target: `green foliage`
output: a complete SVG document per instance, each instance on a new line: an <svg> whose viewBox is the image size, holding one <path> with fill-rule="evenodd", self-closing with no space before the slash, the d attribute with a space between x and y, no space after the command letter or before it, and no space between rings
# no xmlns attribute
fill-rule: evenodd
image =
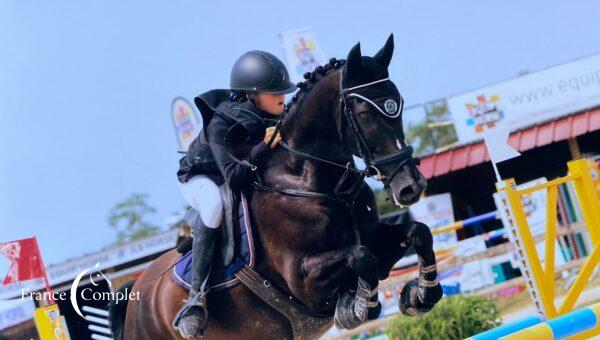
<svg viewBox="0 0 600 340"><path fill-rule="evenodd" d="M379 211L380 215L382 215L400 210L402 208L394 204L388 199L388 195L386 191L385 190L377 189L378 190L374 190L376 201Z"/></svg>
<svg viewBox="0 0 600 340"><path fill-rule="evenodd" d="M441 339L445 340L452 339L464 339L500 325L499 311L493 300L488 299L476 296L470 296L454 295L456 296L446 297L435 306L433 310L424 316L415 318L411 318L402 316L392 319L388 325L387 331L390 338L401 340Z"/></svg>
<svg viewBox="0 0 600 340"><path fill-rule="evenodd" d="M129 197L112 208L109 214L108 221L111 226L117 231L117 237L116 244L121 244L146 237L155 234L160 228L146 221L147 215L155 213L156 209L148 205L146 201L148 195L144 194L132 193Z"/></svg>
<svg viewBox="0 0 600 340"><path fill-rule="evenodd" d="M415 148L414 155L420 156L430 154L435 151L435 145L432 130L427 126L427 122L424 121L418 124L409 124L408 128L408 132L406 135L406 140L407 144L411 145Z"/></svg>
<svg viewBox="0 0 600 340"><path fill-rule="evenodd" d="M415 153L418 157L430 154L441 148L455 144L458 140L456 132L448 106L445 100L430 102L424 106L425 114L422 121L418 123L409 124L406 136L407 143L415 147Z"/></svg>

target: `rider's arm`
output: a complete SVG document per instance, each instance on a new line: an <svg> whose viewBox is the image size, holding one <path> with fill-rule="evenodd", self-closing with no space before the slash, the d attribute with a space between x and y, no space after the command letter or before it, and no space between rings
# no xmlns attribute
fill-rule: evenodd
<svg viewBox="0 0 600 340"><path fill-rule="evenodd" d="M225 120L219 119L213 119L210 123L207 129L207 135L211 149L217 164L223 176L232 190L237 191L241 190L248 182L254 178L252 171L249 167L238 163L231 157L224 139L230 126ZM252 164L259 166L268 151L267 145L262 141L252 147L246 160Z"/></svg>

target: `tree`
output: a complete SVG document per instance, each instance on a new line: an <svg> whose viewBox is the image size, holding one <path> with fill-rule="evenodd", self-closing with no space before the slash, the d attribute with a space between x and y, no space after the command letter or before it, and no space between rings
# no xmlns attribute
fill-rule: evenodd
<svg viewBox="0 0 600 340"><path fill-rule="evenodd" d="M156 234L160 227L147 222L146 217L150 214L155 213L156 209L150 206L146 201L148 195L136 193L132 193L129 197L111 209L108 218L109 223L117 232L117 237L116 244L122 244Z"/></svg>
<svg viewBox="0 0 600 340"><path fill-rule="evenodd" d="M415 154L418 156L425 156L437 152L443 148L451 147L457 143L457 135L446 100L440 100L426 103L423 107L425 115L419 123L408 124L406 137L407 143L415 148Z"/></svg>
<svg viewBox="0 0 600 340"><path fill-rule="evenodd" d="M428 313L421 317L406 317L399 314L391 318L387 326L387 334L391 339L406 340L417 340L424 339L441 340L464 339L495 327L500 326L501 322L499 315L499 310L494 301L483 297L463 295L456 295L444 298Z"/></svg>
<svg viewBox="0 0 600 340"><path fill-rule="evenodd" d="M431 130L428 126L426 121L422 121L421 123L413 125L409 124L408 128L408 132L406 138L407 143L415 148L414 152L416 156L421 156L433 153L435 150L435 144L433 139L433 135Z"/></svg>

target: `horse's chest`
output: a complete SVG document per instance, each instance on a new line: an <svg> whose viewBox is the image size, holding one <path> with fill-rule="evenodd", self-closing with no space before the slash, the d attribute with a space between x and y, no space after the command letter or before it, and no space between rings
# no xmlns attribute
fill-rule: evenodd
<svg viewBox="0 0 600 340"><path fill-rule="evenodd" d="M302 222L304 227L298 229L298 239L307 247L311 247L334 249L350 245L355 243L354 231L350 214L346 210L338 209L325 208L323 209L315 209L309 221Z"/></svg>

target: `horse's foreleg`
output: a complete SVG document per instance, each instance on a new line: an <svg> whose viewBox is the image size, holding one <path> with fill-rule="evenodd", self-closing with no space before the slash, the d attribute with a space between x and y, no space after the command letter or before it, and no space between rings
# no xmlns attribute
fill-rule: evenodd
<svg viewBox="0 0 600 340"><path fill-rule="evenodd" d="M379 275L380 279L386 278L394 264L403 257L408 247L412 244L418 257L419 267L419 278L411 281L405 285L401 293L400 308L403 314L411 316L419 316L429 311L441 299L443 292L438 280L437 266L433 246L433 238L430 230L424 223L414 221L403 224L393 225L381 223L378 229L377 242L375 249L376 255L379 261Z"/></svg>
<svg viewBox="0 0 600 340"><path fill-rule="evenodd" d="M377 272L378 264L376 258L366 246L351 246L343 249L317 254L310 254L303 259L304 287L313 288L323 291L335 292L343 280L352 277L358 277L358 286L356 291L344 291L338 299L335 315L336 323L343 328L350 329L354 328L368 319L373 319L379 316L381 307L377 299L377 291L378 277Z"/></svg>

